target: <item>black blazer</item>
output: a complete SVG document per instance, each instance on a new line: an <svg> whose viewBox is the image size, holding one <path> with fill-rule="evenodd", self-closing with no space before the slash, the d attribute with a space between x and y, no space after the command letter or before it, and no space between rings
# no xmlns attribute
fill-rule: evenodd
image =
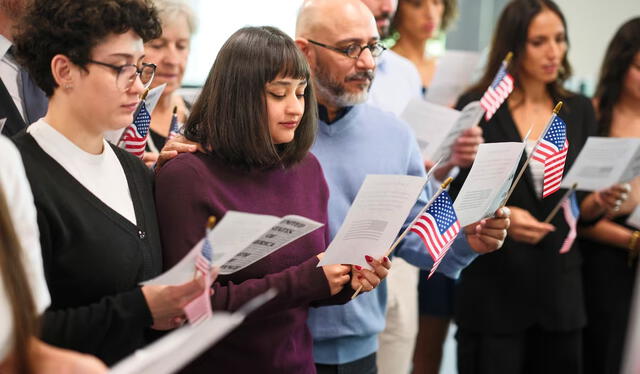
<svg viewBox="0 0 640 374"><path fill-rule="evenodd" d="M580 268L582 259L576 242L567 254L558 254L569 228L564 220L564 216L561 211L552 221L557 230L550 233L535 246L515 241L508 237L501 250L480 256L463 271L455 292L455 318L460 327L474 332L500 334L517 333L535 324L549 330L569 330L583 327L586 321ZM559 115L567 124L569 147L565 169L565 176L588 138L596 134L595 114L590 100L579 94L566 99ZM535 191L531 174L528 169L511 196L508 205L520 207L528 211L540 221L544 220L563 195L563 189L542 200ZM522 141L506 102L500 108L488 123L482 120L481 124L486 142ZM457 195L470 169L463 169L454 181L451 188L453 195ZM481 95L465 95L459 100L458 107L462 107L471 101L479 99ZM522 156L520 167L524 163L526 155Z"/></svg>
<svg viewBox="0 0 640 374"><path fill-rule="evenodd" d="M6 118L6 121L1 133L6 136L11 137L15 135L27 126L23 118L10 95L4 83L0 80L0 119Z"/></svg>

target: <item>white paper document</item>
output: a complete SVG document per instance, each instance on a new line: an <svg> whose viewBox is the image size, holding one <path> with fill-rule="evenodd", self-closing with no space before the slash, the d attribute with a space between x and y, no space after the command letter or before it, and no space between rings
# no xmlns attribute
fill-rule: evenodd
<svg viewBox="0 0 640 374"><path fill-rule="evenodd" d="M146 347L135 352L115 365L108 373L113 374L168 374L176 372L188 364L204 351L219 341L240 324L247 315L274 297L276 293L273 289L256 297L247 303L235 313L215 312L212 317L197 325L187 325L174 331Z"/></svg>
<svg viewBox="0 0 640 374"><path fill-rule="evenodd" d="M161 85L150 90L145 100L145 104L147 111L151 114L158 102L166 86L166 83ZM107 131L104 135L105 139L111 143L116 145L119 140L122 134L126 128L112 131Z"/></svg>
<svg viewBox="0 0 640 374"><path fill-rule="evenodd" d="M466 51L452 50L446 52L439 60L434 77L428 88L426 95L426 100L437 104L452 107L459 97L470 85L473 79L479 60L479 53Z"/></svg>
<svg viewBox="0 0 640 374"><path fill-rule="evenodd" d="M636 176L640 175L640 139L631 138L589 137L576 160L562 182L561 188L569 188L576 182L578 190L593 191L604 189L619 183L628 182Z"/></svg>
<svg viewBox="0 0 640 374"><path fill-rule="evenodd" d="M472 167L453 205L453 206L462 227L492 216L502 203L511 185L524 149L524 143L516 142L504 142L502 143L487 143L481 144Z"/></svg>
<svg viewBox="0 0 640 374"><path fill-rule="evenodd" d="M289 243L323 226L321 223L299 216L291 215L280 218L275 216L254 214L232 211L228 211L225 215L209 234L208 238L212 247L212 266L220 267L220 274L230 274L246 267L263 258ZM172 285L182 284L193 279L196 259L204 242L202 239L182 260L166 272L156 277L141 284Z"/></svg>
<svg viewBox="0 0 640 374"><path fill-rule="evenodd" d="M367 255L377 258L384 256L395 239L426 183L426 179L421 177L402 175L368 175L361 187L340 229L326 251L318 266L337 264L351 264L371 268L363 256Z"/></svg>

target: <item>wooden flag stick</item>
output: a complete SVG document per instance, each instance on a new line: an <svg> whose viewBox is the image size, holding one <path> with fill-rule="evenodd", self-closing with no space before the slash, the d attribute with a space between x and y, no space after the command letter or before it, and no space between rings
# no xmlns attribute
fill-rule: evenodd
<svg viewBox="0 0 640 374"><path fill-rule="evenodd" d="M147 88L143 93L140 98L140 101L134 112L133 117L132 117L134 122L136 120L135 119L138 115L141 109L143 103L147 96L149 92L149 88ZM125 128L118 141L116 146L119 148L123 140L126 130L126 128Z"/></svg>
<svg viewBox="0 0 640 374"><path fill-rule="evenodd" d="M577 183L574 183L571 187L563 196L559 201L557 204L544 221L544 223L550 223L552 219L553 219L560 209L563 203L566 199L570 197L571 193L575 191L577 187Z"/></svg>
<svg viewBox="0 0 640 374"><path fill-rule="evenodd" d="M211 231L214 227L216 223L216 218L213 216L209 216L208 220L207 221L205 232L205 236L204 240L208 240L208 236ZM198 270L196 269L194 273L194 279L196 278L198 274Z"/></svg>
<svg viewBox="0 0 640 374"><path fill-rule="evenodd" d="M392 253L399 244L409 232L411 228L416 222L423 214L433 203L436 199L449 185L453 181L453 177L449 177L441 185L437 192L433 196L429 201L414 218L412 221L396 240L394 242L385 255L387 257ZM354 293L351 298L352 301L362 290L363 286L361 285Z"/></svg>
<svg viewBox="0 0 640 374"><path fill-rule="evenodd" d="M439 166L442 161L444 156L441 156L439 160L434 164L428 172L426 178L427 182L428 182L435 171Z"/></svg>
<svg viewBox="0 0 640 374"><path fill-rule="evenodd" d="M509 64L511 61L513 56L513 52L509 51L506 56L504 60L503 59L504 63Z"/></svg>
<svg viewBox="0 0 640 374"><path fill-rule="evenodd" d="M557 103L554 109L551 117L543 132L536 142L531 152L528 156L524 164L520 170L501 206L502 207L506 206L507 203L516 186L523 175L532 158L534 154L536 149L546 134L552 123L555 118L559 112L564 102L561 101Z"/></svg>

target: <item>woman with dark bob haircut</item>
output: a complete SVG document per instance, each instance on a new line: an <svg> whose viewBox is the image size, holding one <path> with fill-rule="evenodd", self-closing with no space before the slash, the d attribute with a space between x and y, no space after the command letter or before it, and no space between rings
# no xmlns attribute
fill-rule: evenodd
<svg viewBox="0 0 640 374"><path fill-rule="evenodd" d="M620 210L601 220L595 225L579 232L586 239L580 244L583 248L584 263L583 267L586 307L588 323L584 333L584 363L585 373L611 374L620 372L635 280L638 266L638 254L640 250L640 231L624 222L640 202L640 176L631 181L632 188L629 199L622 205ZM640 17L636 17L623 24L612 39L606 51L594 100L598 122L599 136L626 137L640 137Z"/></svg>
<svg viewBox="0 0 640 374"><path fill-rule="evenodd" d="M228 210L279 216L298 214L322 223L324 227L299 239L240 271L220 277L213 285L212 305L214 310L234 311L247 301L270 288L278 289L278 295L220 343L197 359L186 372L193 373L227 372L246 373L315 373L311 336L306 323L309 306L345 303L361 283L359 276L373 277L374 273L362 270L349 283L351 267L342 265L317 267L319 258L328 244L327 214L328 188L318 160L308 151L314 140L316 128L316 101L309 83L311 69L291 38L274 27L248 27L239 30L230 37L219 52L201 93L186 123L185 136L203 146L205 153L182 154L165 165L157 174L156 199L166 262L164 266L171 266L181 259L203 235L203 226L209 215L221 219ZM386 275L386 268L379 266L377 273Z"/></svg>
<svg viewBox="0 0 640 374"><path fill-rule="evenodd" d="M582 257L576 242L567 254L558 253L570 229L560 213L549 223L544 223L545 218L559 202L563 194L559 192L542 199L542 180L544 165L533 160L507 204L511 211L511 223L502 250L478 258L463 271L455 292L455 318L458 325L458 367L461 374L575 373L582 373L582 329L586 323L581 270ZM567 56L568 43L566 22L560 8L551 0L513 0L506 5L495 29L486 71L478 83L458 101L458 109L480 98L491 82L507 52L513 51L513 59L509 69L516 82L511 95L490 120L481 122L486 142L520 142L533 124L531 139L539 139L557 101L565 102L558 115L567 123L568 150L565 171L571 167L588 137L596 134L596 120L591 102L585 97L570 92L561 87L571 71ZM615 201L623 199L623 189L618 185L603 191L578 196L582 219L586 225L617 205ZM452 191L459 191L469 171L464 168L453 184ZM531 154L535 140L526 144L526 152Z"/></svg>
<svg viewBox="0 0 640 374"><path fill-rule="evenodd" d="M145 0L33 0L21 21L15 41L18 59L49 97L48 113L14 139L21 153L36 205L45 276L51 296L51 304L42 317L42 339L50 344L95 355L109 365L145 345L145 333L149 328L170 329L182 322L184 305L204 290L199 279L176 287L155 286L137 286L140 282L159 274L162 268L161 248L154 203L151 172L138 159L106 142L103 137L105 131L122 129L130 123L140 96L153 77L155 66L141 64L144 54L143 42L160 36L160 25L153 7Z"/></svg>

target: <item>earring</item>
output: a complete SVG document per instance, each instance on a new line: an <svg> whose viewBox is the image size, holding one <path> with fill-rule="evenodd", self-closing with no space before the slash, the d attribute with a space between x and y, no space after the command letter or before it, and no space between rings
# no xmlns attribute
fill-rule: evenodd
<svg viewBox="0 0 640 374"><path fill-rule="evenodd" d="M70 89L73 88L73 85L68 83L64 85L65 90L66 89Z"/></svg>

